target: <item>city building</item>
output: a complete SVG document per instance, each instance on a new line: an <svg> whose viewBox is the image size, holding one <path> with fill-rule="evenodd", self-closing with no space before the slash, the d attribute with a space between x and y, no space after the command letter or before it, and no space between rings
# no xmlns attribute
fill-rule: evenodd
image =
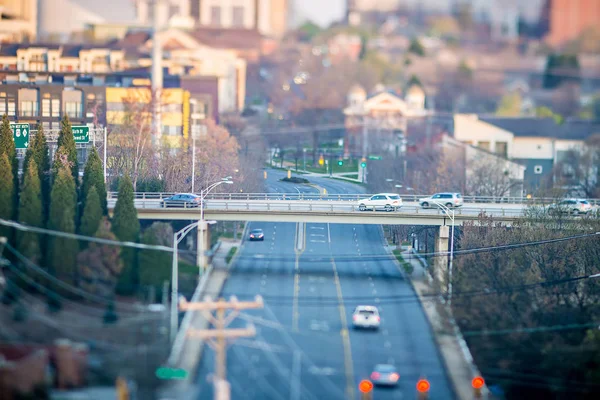
<svg viewBox="0 0 600 400"><path fill-rule="evenodd" d="M0 43L8 41L13 42L32 41L36 39L37 35L38 0L0 0Z"/></svg>
<svg viewBox="0 0 600 400"><path fill-rule="evenodd" d="M600 20L600 0L546 0L542 13L541 22L547 30L545 38L546 42L552 46L560 46L571 40L575 39L586 29L592 27L597 27Z"/></svg>
<svg viewBox="0 0 600 400"><path fill-rule="evenodd" d="M361 86L356 85L350 91L347 97L347 106L344 110L346 130L346 139L344 143L346 155L357 155L377 154L383 152L390 152L398 154L404 152L406 133L409 119L422 117L428 113L425 107L425 94L421 86L415 85L408 88L405 97L386 89L379 84L370 96Z"/></svg>
<svg viewBox="0 0 600 400"><path fill-rule="evenodd" d="M388 14L397 10L400 6L402 2L401 0L379 0L375 1L369 0L346 0L346 17L348 25L357 26L376 20L378 15L384 14Z"/></svg>

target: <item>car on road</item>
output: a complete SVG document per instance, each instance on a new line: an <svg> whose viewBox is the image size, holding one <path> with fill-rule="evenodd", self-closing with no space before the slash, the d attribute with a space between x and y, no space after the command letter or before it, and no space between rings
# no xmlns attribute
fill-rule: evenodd
<svg viewBox="0 0 600 400"><path fill-rule="evenodd" d="M379 364L375 366L373 371L370 376L371 380L375 386L397 386L400 376L395 366L388 364Z"/></svg>
<svg viewBox="0 0 600 400"><path fill-rule="evenodd" d="M402 207L402 200L398 194L390 193L379 193L367 198L359 200L358 207L360 211L372 210L374 211L378 209L388 211L395 211Z"/></svg>
<svg viewBox="0 0 600 400"><path fill-rule="evenodd" d="M431 196L424 198L419 199L419 204L424 208L436 207L436 203L437 204L443 205L449 208L454 208L463 206L464 201L462 195L459 193L443 192L445 193L436 193Z"/></svg>
<svg viewBox="0 0 600 400"><path fill-rule="evenodd" d="M166 208L172 207L183 208L192 208L199 207L201 203L201 197L198 195L190 193L179 193L167 198L163 199L161 203L161 207Z"/></svg>
<svg viewBox="0 0 600 400"><path fill-rule="evenodd" d="M352 319L354 328L356 329L360 328L367 329L378 329L380 325L380 320L381 320L378 309L374 306L364 305L359 305L354 310Z"/></svg>
<svg viewBox="0 0 600 400"><path fill-rule="evenodd" d="M264 241L264 233L262 229L254 229L250 231L249 240L251 241Z"/></svg>
<svg viewBox="0 0 600 400"><path fill-rule="evenodd" d="M586 214L592 210L592 205L585 199L565 199L557 203L551 204L548 208L548 213L552 215L565 214Z"/></svg>

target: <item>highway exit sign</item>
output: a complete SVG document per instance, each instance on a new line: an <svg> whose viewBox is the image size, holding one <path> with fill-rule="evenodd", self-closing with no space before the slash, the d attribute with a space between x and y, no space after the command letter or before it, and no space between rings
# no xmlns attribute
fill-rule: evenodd
<svg viewBox="0 0 600 400"><path fill-rule="evenodd" d="M30 132L30 125L27 123L12 123L11 128L13 132L13 137L16 149L27 149L29 144Z"/></svg>
<svg viewBox="0 0 600 400"><path fill-rule="evenodd" d="M89 143L89 127L87 126L72 126L72 130L74 138L75 143L83 143L81 144Z"/></svg>

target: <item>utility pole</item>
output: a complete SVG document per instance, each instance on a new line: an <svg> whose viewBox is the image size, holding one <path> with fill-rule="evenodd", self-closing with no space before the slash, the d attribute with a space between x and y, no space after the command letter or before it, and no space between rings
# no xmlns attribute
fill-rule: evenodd
<svg viewBox="0 0 600 400"><path fill-rule="evenodd" d="M226 359L227 339L234 339L244 337L250 337L256 334L254 326L250 324L247 328L235 329L226 329L237 316L241 310L263 308L264 303L261 296L256 296L255 301L251 302L239 302L236 297L232 296L228 302L222 298L214 302L209 296L202 302L191 303L182 298L179 304L180 310L186 310L201 311L206 320L212 325L214 329L188 329L187 336L200 339L206 339L208 344L216 353L215 361L214 398L216 400L230 400L230 395L229 385L226 379Z"/></svg>

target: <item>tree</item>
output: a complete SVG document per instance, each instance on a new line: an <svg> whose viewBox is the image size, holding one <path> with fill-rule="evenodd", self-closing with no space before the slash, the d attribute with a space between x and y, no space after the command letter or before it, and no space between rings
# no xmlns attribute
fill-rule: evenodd
<svg viewBox="0 0 600 400"><path fill-rule="evenodd" d="M84 171L81 194L82 203L82 209L85 208L86 201L89 191L94 188L99 199L102 212L103 215L108 215L107 202L107 195L106 186L104 180L104 176L102 162L95 147L92 147L85 166Z"/></svg>
<svg viewBox="0 0 600 400"><path fill-rule="evenodd" d="M519 92L515 91L504 95L501 100L495 115L506 117L515 117L521 115L522 107L522 98Z"/></svg>
<svg viewBox="0 0 600 400"><path fill-rule="evenodd" d="M418 86L423 87L423 85L419 78L415 75L413 74L409 80L407 85L409 88L415 85Z"/></svg>
<svg viewBox="0 0 600 400"><path fill-rule="evenodd" d="M519 167L513 163L499 156L476 150L478 153L471 157L467 161L466 188L465 195L499 197L506 197L511 195L511 191L522 184Z"/></svg>
<svg viewBox="0 0 600 400"><path fill-rule="evenodd" d="M137 242L139 238L140 226L134 202L134 194L132 182L127 175L120 182L118 196L114 211L112 226L112 231L120 241L124 241ZM137 250L130 248L123 248L121 255L124 267L119 277L117 288L117 293L124 295L133 295L139 282L138 266L137 259Z"/></svg>
<svg viewBox="0 0 600 400"><path fill-rule="evenodd" d="M34 160L38 168L38 175L40 180L41 186L42 205L44 226L45 226L48 216L50 202L51 184L50 161L50 156L49 149L42 124L38 124L37 134L35 135L30 143L31 154L30 158ZM26 171L25 165L22 170Z"/></svg>
<svg viewBox="0 0 600 400"><path fill-rule="evenodd" d="M27 225L37 227L44 227L41 192L41 186L38 172L38 168L35 159L31 158L28 163L28 167L24 175L24 180L21 192L19 207L19 221ZM22 231L17 231L17 247L22 254L34 263L39 264L41 256L39 237L37 233Z"/></svg>
<svg viewBox="0 0 600 400"><path fill-rule="evenodd" d="M561 161L555 166L554 175L558 183L571 189L575 194L590 198L594 198L600 195L600 134L596 134L589 137L586 141L586 145L581 151L571 150L566 153Z"/></svg>
<svg viewBox="0 0 600 400"><path fill-rule="evenodd" d="M6 114L2 117L2 122L0 128L0 157L3 153L7 156L12 172L13 189L12 196L12 206L11 210L13 214L10 215L10 219L17 219L18 203L18 190L19 186L18 169L18 160L16 154L16 150L12 131L9 120Z"/></svg>
<svg viewBox="0 0 600 400"><path fill-rule="evenodd" d="M300 25L297 29L300 35L302 40L309 42L317 35L322 31L321 27L311 21L307 21Z"/></svg>
<svg viewBox="0 0 600 400"><path fill-rule="evenodd" d="M145 286L152 286L159 298L162 294L162 285L165 280L170 281L171 277L171 270L169 266L172 262L172 254L167 252L155 250L144 250L140 252L140 283ZM160 245L170 247L173 245L173 227L168 223L155 222L148 228L144 232L142 236L142 243L149 245Z"/></svg>
<svg viewBox="0 0 600 400"><path fill-rule="evenodd" d="M0 218L10 220L14 217L14 208L13 204L15 187L14 185L13 174L8 155L4 153L5 154L0 154ZM5 236L9 237L11 231L8 227L0 226L0 236Z"/></svg>
<svg viewBox="0 0 600 400"><path fill-rule="evenodd" d="M91 242L87 248L78 254L77 258L79 275L79 284L82 289L86 291L108 299L113 298L118 280L123 268L123 262L121 258L121 249L119 246L100 244ZM116 240L115 235L111 231L111 225L106 217L99 221L97 232L94 233L94 237L111 240ZM88 197L95 195L95 190L91 188ZM100 210L99 203L96 210Z"/></svg>
<svg viewBox="0 0 600 400"><path fill-rule="evenodd" d="M98 193L93 185L88 192L85 203L85 206L83 211L79 230L80 234L87 236L94 236L98 230L103 214Z"/></svg>
<svg viewBox="0 0 600 400"><path fill-rule="evenodd" d="M65 153L70 164L70 169L73 176L76 184L79 182L79 173L77 156L77 152L71 124L66 113L61 121L61 128L57 142L57 148L60 149L62 148ZM55 157L55 165L58 161L59 164L63 162L58 160Z"/></svg>
<svg viewBox="0 0 600 400"><path fill-rule="evenodd" d="M409 53L412 53L418 56L423 57L425 56L425 50L418 38L413 38L410 43L408 50Z"/></svg>
<svg viewBox="0 0 600 400"><path fill-rule="evenodd" d="M536 107L535 112L535 116L541 118L553 118L556 124L559 125L563 123L564 122L564 118L559 114L555 113L554 112L553 110L549 108L544 106L539 106L541 107Z"/></svg>
<svg viewBox="0 0 600 400"><path fill-rule="evenodd" d="M72 175L66 155L61 158L63 164L59 169L51 193L51 200L48 225L48 229L71 233L75 233L75 214L77 198L75 182ZM50 237L49 257L51 272L60 279L70 284L75 284L75 270L76 256L78 252L78 243L73 239L58 237Z"/></svg>
<svg viewBox="0 0 600 400"><path fill-rule="evenodd" d="M546 89L554 89L565 83L579 83L580 79L580 67L577 55L559 54L549 54L547 58L545 70L543 78L543 87Z"/></svg>

